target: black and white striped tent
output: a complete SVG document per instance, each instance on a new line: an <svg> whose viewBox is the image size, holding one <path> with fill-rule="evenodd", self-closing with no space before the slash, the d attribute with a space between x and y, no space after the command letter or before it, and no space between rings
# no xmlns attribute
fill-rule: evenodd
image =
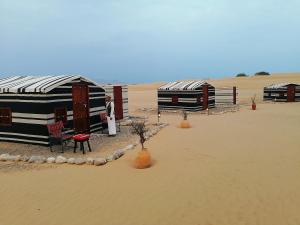
<svg viewBox="0 0 300 225"><path fill-rule="evenodd" d="M61 76L13 76L0 79L0 140L47 145L49 144L49 136L47 128L47 124L51 124L62 119L66 128L71 128L68 132L72 133L77 132L94 132L102 129L102 124L100 120L99 113L105 110L105 90L89 79L80 76L74 75L65 75Z"/></svg>
<svg viewBox="0 0 300 225"><path fill-rule="evenodd" d="M279 84L275 84L268 86L264 88L264 101L272 101L291 102L300 101L300 86L299 84L289 83L281 83Z"/></svg>
<svg viewBox="0 0 300 225"><path fill-rule="evenodd" d="M208 108L211 108L215 106L215 88L211 85L204 81L182 81L178 82L171 82L165 85L161 86L158 90L158 109L184 109L190 111L197 111L204 110Z"/></svg>

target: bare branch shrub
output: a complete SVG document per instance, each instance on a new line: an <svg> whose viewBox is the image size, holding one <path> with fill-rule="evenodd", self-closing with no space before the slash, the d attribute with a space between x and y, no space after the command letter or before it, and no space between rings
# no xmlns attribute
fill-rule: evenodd
<svg viewBox="0 0 300 225"><path fill-rule="evenodd" d="M146 122L145 120L139 121L135 120L137 121L132 121L131 124L131 131L133 134L137 134L139 136L141 145L142 145L142 150L146 149L144 147L144 143L146 140L145 136L148 130L148 128L146 126Z"/></svg>
<svg viewBox="0 0 300 225"><path fill-rule="evenodd" d="M187 120L187 112L188 111L184 110L182 112L183 119L186 120Z"/></svg>
<svg viewBox="0 0 300 225"><path fill-rule="evenodd" d="M252 104L255 104L256 94L252 97L251 98Z"/></svg>

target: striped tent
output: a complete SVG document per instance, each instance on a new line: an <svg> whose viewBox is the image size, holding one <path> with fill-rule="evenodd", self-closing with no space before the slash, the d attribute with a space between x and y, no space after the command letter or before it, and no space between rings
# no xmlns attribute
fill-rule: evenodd
<svg viewBox="0 0 300 225"><path fill-rule="evenodd" d="M171 82L164 85L158 88L158 109L184 109L190 111L198 111L214 107L215 105L215 88L211 85L205 81L199 80L201 81L185 81Z"/></svg>
<svg viewBox="0 0 300 225"><path fill-rule="evenodd" d="M49 136L47 128L47 124L51 124L57 121L62 120L69 133L80 132L94 132L102 129L102 124L100 120L99 113L105 110L105 90L94 82L84 77L77 75L64 75L60 76L13 76L0 79L0 140L5 141L10 141L45 145L49 145Z"/></svg>
<svg viewBox="0 0 300 225"><path fill-rule="evenodd" d="M299 84L289 83L281 83L277 84L273 84L264 88L264 101L272 101L291 102L300 101L300 86Z"/></svg>

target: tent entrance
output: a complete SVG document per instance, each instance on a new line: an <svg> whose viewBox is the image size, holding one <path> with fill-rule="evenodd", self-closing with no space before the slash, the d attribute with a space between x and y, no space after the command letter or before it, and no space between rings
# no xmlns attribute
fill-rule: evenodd
<svg viewBox="0 0 300 225"><path fill-rule="evenodd" d="M295 100L295 86L293 85L288 85L287 96L287 101L290 102L294 102Z"/></svg>
<svg viewBox="0 0 300 225"><path fill-rule="evenodd" d="M208 107L208 98L209 97L208 90L208 86L207 85L203 85L203 110L206 110Z"/></svg>
<svg viewBox="0 0 300 225"><path fill-rule="evenodd" d="M89 132L90 127L89 120L89 92L88 85L86 84L73 84L72 88L73 108L73 121L74 131L77 133L82 133Z"/></svg>
<svg viewBox="0 0 300 225"><path fill-rule="evenodd" d="M122 91L122 87L120 86L115 86L113 87L114 97L115 114L117 120L119 120L123 119L124 115L123 114L123 102Z"/></svg>

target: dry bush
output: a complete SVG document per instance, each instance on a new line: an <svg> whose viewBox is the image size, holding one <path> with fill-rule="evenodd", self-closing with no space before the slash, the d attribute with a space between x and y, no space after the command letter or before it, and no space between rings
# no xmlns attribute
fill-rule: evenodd
<svg viewBox="0 0 300 225"><path fill-rule="evenodd" d="M255 104L256 94L252 97L251 98L252 104Z"/></svg>
<svg viewBox="0 0 300 225"><path fill-rule="evenodd" d="M146 149L144 148L144 144L146 140L145 136L149 129L146 126L146 121L144 120L140 121L136 120L137 121L132 121L131 124L131 131L133 134L137 134L139 136L141 145L142 145L142 150Z"/></svg>
<svg viewBox="0 0 300 225"><path fill-rule="evenodd" d="M182 111L183 120L187 120L187 111L185 110Z"/></svg>

